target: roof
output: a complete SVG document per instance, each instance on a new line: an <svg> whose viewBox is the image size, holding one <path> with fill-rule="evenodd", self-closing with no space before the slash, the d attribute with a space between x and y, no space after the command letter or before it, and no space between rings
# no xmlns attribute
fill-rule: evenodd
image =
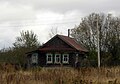
<svg viewBox="0 0 120 84"><path fill-rule="evenodd" d="M73 38L67 36L59 35L57 36L60 38L72 47L79 51L81 51L88 52L88 51L84 46L79 43Z"/></svg>
<svg viewBox="0 0 120 84"><path fill-rule="evenodd" d="M55 36L43 45L43 48L42 46L39 50L45 51L46 50L71 50L72 52L73 49L81 52L83 51L84 52L88 52L88 51L84 46L79 43L73 38L66 36L61 35L57 35ZM44 46L45 45L49 42L55 38L58 38L65 42L66 43L74 49L66 48L67 49L63 48L55 48L49 47L51 48L45 47Z"/></svg>

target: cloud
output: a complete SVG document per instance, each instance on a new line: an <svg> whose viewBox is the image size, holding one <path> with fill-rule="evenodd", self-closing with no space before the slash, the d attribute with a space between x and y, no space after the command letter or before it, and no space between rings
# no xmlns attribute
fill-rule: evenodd
<svg viewBox="0 0 120 84"><path fill-rule="evenodd" d="M0 28L0 29L2 32L0 35L0 39L1 39L0 41L2 45L0 45L1 48L5 47L3 46L9 47L7 46L12 46L12 42L13 43L15 42L15 38L18 36L20 36L20 31L24 30L24 31L28 30L32 30L34 33L38 35L38 38L41 43L45 43L49 38L50 40L49 35L51 28L56 28L57 26L59 33L58 31L59 35L62 31L62 34L67 35L67 30L68 28L72 28L76 25L74 24L79 24L80 20L80 19L82 16L79 11L75 10L76 11L69 11L63 14L64 13L60 13L52 11L44 10L40 10L42 11L37 11L35 15L33 15L37 18L35 19L31 19L16 21L17 19L16 20L11 22L12 21L8 21L1 24L0 25L3 28ZM9 33L9 34L6 33L10 32Z"/></svg>
<svg viewBox="0 0 120 84"><path fill-rule="evenodd" d="M0 37L0 48L12 46L12 44L17 36L20 36L20 33L18 33L22 30L33 30L38 36L40 42L46 42L49 38L50 29L52 28L56 28L57 27L59 32L57 33L61 33L62 31L62 34L67 35L67 29L69 28L73 28L74 26L79 24L81 20L81 18L93 12L97 12L112 13L115 15L119 15L120 13L120 4L119 6L120 1L118 0L0 0L0 12L1 10L0 17L0 32L1 30Z"/></svg>
<svg viewBox="0 0 120 84"><path fill-rule="evenodd" d="M0 9L1 13L0 14L0 22L2 22L6 21L4 22L9 21L18 21L22 20L26 19L24 20L29 19L34 19L35 17L35 12L30 6L18 5L18 6L10 4L11 3L4 2L6 3L0 3L0 7L1 5Z"/></svg>
<svg viewBox="0 0 120 84"><path fill-rule="evenodd" d="M71 10L77 10L75 9L85 12L89 12L98 11L105 10L103 11L114 10L119 10L120 4L119 6L120 1L118 0L3 0L1 1L6 2L12 5L19 6L29 6L33 8L35 10L39 10L44 9L60 12L65 12Z"/></svg>
<svg viewBox="0 0 120 84"><path fill-rule="evenodd" d="M76 25L78 25L81 19L80 19L83 15L78 11L70 11L63 14L64 13L59 13L51 11L43 10L40 11L36 13L38 14L36 15L37 19L35 20L33 21L35 22L29 23L29 22L25 24L27 24L24 28L24 25L22 29L21 27L21 30L32 30L37 34L39 39L41 43L46 42L49 38L50 40L49 35L51 28L58 28L58 34L62 34L61 33L65 35L67 35L67 30L74 27Z"/></svg>

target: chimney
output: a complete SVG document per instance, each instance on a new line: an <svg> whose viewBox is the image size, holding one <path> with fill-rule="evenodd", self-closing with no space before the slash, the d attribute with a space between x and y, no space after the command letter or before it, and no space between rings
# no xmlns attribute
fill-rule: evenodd
<svg viewBox="0 0 120 84"><path fill-rule="evenodd" d="M68 29L68 37L70 37L70 29Z"/></svg>

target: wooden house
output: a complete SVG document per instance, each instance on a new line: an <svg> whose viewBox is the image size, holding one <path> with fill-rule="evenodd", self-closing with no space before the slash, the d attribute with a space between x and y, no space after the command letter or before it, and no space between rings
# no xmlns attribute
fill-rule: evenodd
<svg viewBox="0 0 120 84"><path fill-rule="evenodd" d="M29 66L39 66L43 67L52 66L70 66L75 67L78 62L81 62L82 59L84 59L85 55L88 51L87 49L80 44L73 38L66 36L61 35L57 35L52 38L42 46L38 49L34 51L27 53L27 61Z"/></svg>

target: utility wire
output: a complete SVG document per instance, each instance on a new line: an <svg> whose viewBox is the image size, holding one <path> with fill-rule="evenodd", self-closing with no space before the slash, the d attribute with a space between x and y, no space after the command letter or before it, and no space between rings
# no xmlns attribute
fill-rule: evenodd
<svg viewBox="0 0 120 84"><path fill-rule="evenodd" d="M51 18L53 19L48 18L44 18L40 19L42 18L30 19L25 19L13 20L9 20L3 21L5 20L0 20L0 24L2 24L2 22L8 22L12 23L21 22L34 22L39 21L37 22L42 21L51 21L49 22L54 21L63 21L61 20L65 21L66 20L70 21L77 20L75 19L81 20L81 19L77 17L75 18L66 19L64 18L59 18L55 17L57 18Z"/></svg>
<svg viewBox="0 0 120 84"><path fill-rule="evenodd" d="M8 26L4 25L0 25L0 27L19 27L30 26L34 26L47 25L61 25L74 23L79 23L81 21L72 21L70 22L61 22L53 23L55 22L51 23L39 23L41 22L38 23L34 22L36 23L32 22L34 23L29 23L17 24L11 24Z"/></svg>

